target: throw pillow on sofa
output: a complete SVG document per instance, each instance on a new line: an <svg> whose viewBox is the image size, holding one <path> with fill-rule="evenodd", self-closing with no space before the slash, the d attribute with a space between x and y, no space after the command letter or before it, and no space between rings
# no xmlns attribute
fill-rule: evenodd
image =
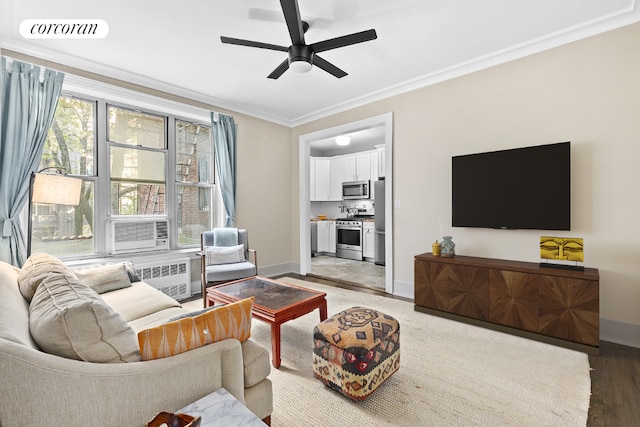
<svg viewBox="0 0 640 427"><path fill-rule="evenodd" d="M66 274L50 274L39 285L31 302L29 310L30 318L29 323L31 335L38 346L45 352L72 359L103 363L126 362L141 361L135 333L122 316L105 303L96 292L81 282L71 273Z"/></svg>
<svg viewBox="0 0 640 427"><path fill-rule="evenodd" d="M231 338L235 338L242 342L250 338L251 328L251 309L255 296L215 308L193 317L189 317L169 322L162 325L139 332L138 337L139 348L142 360L152 360L171 356L191 350L215 342Z"/></svg>
<svg viewBox="0 0 640 427"><path fill-rule="evenodd" d="M99 294L129 287L131 287L131 281L125 263L118 263L83 269L74 269L73 271L78 279L94 290Z"/></svg>
<svg viewBox="0 0 640 427"><path fill-rule="evenodd" d="M68 274L72 271L56 257L43 253L37 253L31 255L26 261L20 271L18 278L18 283L21 293L25 299L30 303L38 287L42 282L46 278L52 273L61 275Z"/></svg>

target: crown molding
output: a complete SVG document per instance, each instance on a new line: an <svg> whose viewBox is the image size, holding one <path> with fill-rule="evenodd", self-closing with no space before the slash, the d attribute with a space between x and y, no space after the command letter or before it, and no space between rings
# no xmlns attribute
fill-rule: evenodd
<svg viewBox="0 0 640 427"><path fill-rule="evenodd" d="M154 97L158 100L163 99L214 111L223 111L228 114L238 113L289 127L291 127L291 120L246 107L246 106L227 101L174 85L120 69L111 67L51 49L36 47L27 42L12 40L0 42L0 50L3 56L36 64L61 71L65 73L65 83L74 75L76 84L82 81L86 82L87 87L96 89L110 87L117 93L119 89L133 93L137 92L148 97ZM88 83L89 79L96 83ZM63 90L67 89L63 84Z"/></svg>
<svg viewBox="0 0 640 427"><path fill-rule="evenodd" d="M629 25L640 22L640 12L637 1L633 0L628 8L622 10L617 13L604 16L577 26L567 28L561 31L517 45L443 69L434 72L393 86L387 87L358 98L353 99L294 119L290 121L292 127L298 126L355 108L446 81L539 53Z"/></svg>
<svg viewBox="0 0 640 427"><path fill-rule="evenodd" d="M207 95L188 89L95 62L54 50L35 46L23 40L3 34L5 40L0 42L0 49L3 55L26 60L63 71L68 75L68 81L79 85L82 79L96 81L112 87L109 93L118 93L125 97L127 89L130 101L133 92L141 92L148 103L153 96L153 102L169 101L165 107L178 108L175 104L182 104L199 109L212 111L227 110L227 114L238 113L292 128L355 108L469 74L532 55L625 26L640 22L640 13L637 0L632 0L628 7L617 12L537 39L480 57L410 80L297 117L281 117L266 111L252 108L241 104ZM84 81L85 86L98 91L107 89L96 83L92 84ZM191 114L202 115L191 108L185 108ZM79 77L74 80L71 75Z"/></svg>

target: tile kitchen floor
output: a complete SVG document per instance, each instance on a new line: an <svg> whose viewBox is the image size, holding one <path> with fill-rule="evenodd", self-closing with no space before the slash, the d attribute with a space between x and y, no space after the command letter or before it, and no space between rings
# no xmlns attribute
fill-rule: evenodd
<svg viewBox="0 0 640 427"><path fill-rule="evenodd" d="M358 261L330 256L318 255L311 258L311 274L316 276L332 278L337 280L369 286L381 289L385 288L384 280L385 278L385 267L376 264L372 262Z"/></svg>

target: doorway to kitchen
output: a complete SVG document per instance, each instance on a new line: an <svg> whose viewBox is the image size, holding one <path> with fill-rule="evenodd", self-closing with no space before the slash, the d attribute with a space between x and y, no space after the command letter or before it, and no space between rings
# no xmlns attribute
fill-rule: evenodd
<svg viewBox="0 0 640 427"><path fill-rule="evenodd" d="M387 293L393 293L392 201L392 112L381 115L299 136L300 264L300 274L326 278L380 289ZM334 183L333 188L343 189L343 182L366 182L372 192L371 196L351 198L334 193L326 199L314 196L312 205L312 195L315 187L313 181L316 158L324 158L322 167L326 167L326 159L335 160L336 164L343 161L348 165L363 159L373 165L366 180L359 180L345 172L342 182ZM341 222L345 229L344 221L350 222L349 227L360 226L363 238L358 249L335 253L336 241L339 240L336 224ZM336 139L339 135L352 138L348 148L336 146ZM326 238L335 240L327 246L321 242ZM374 184L379 193L376 200L373 193ZM363 250L362 258L356 251ZM317 247L319 241L323 250ZM322 232L319 238L318 229Z"/></svg>

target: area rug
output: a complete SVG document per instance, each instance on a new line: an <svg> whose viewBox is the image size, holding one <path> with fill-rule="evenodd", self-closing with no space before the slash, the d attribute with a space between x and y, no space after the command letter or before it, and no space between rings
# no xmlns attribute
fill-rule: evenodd
<svg viewBox="0 0 640 427"><path fill-rule="evenodd" d="M364 401L355 402L332 390L312 376L312 330L319 321L318 310L284 324L281 329L282 366L271 371L270 378L273 384L274 404L272 423L273 427L319 426L586 426L590 395L590 370L586 354L414 311L413 303L285 277L278 280L326 292L329 316L352 306L370 307L395 317L400 323L401 369ZM271 349L269 325L254 319L251 337Z"/></svg>

